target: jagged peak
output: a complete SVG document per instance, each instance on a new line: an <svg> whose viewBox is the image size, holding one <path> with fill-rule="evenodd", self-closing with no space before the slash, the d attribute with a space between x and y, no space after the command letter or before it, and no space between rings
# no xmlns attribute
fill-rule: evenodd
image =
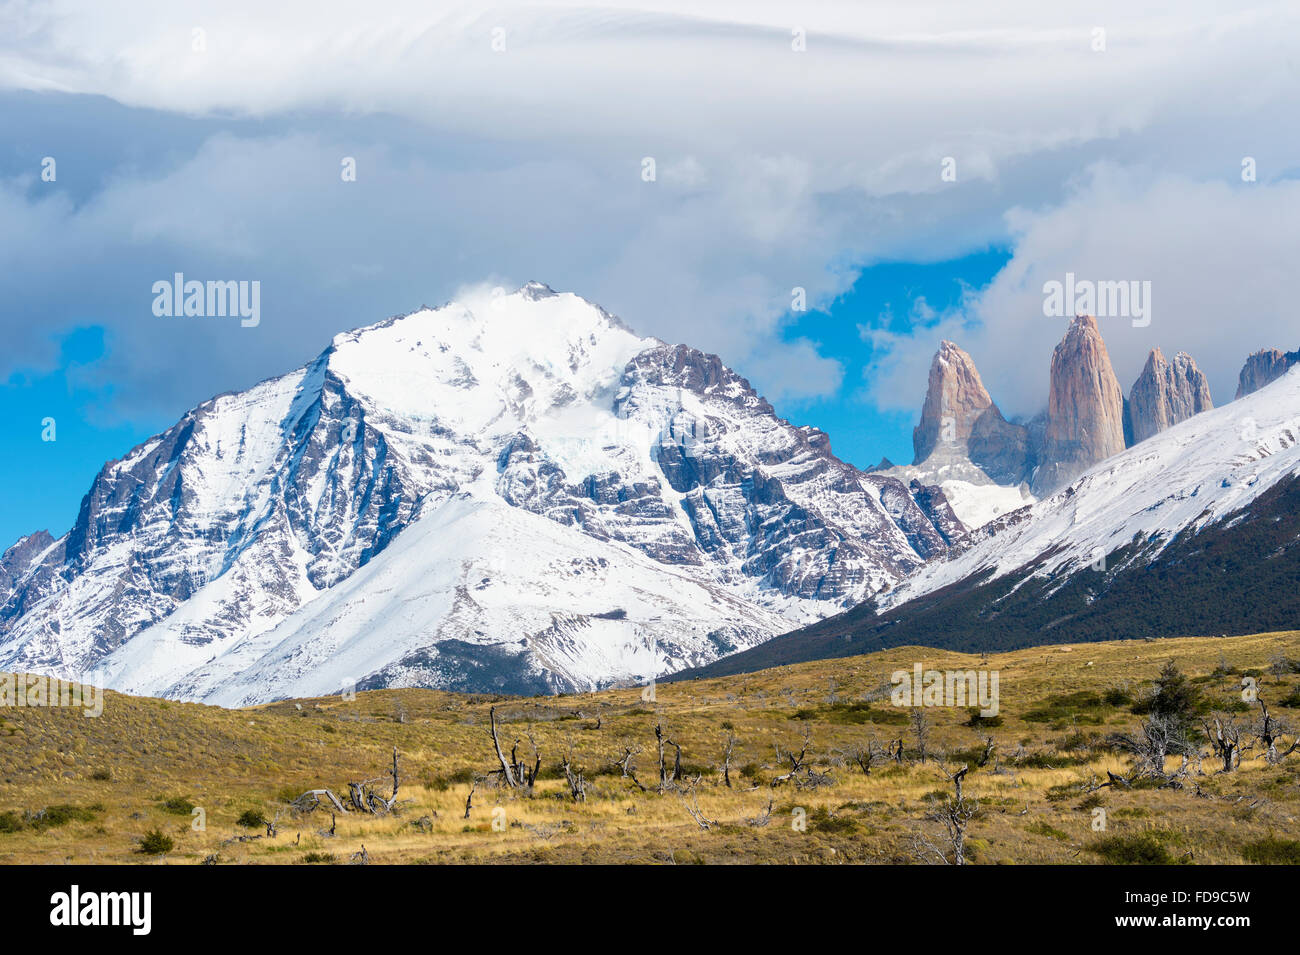
<svg viewBox="0 0 1300 955"><path fill-rule="evenodd" d="M1074 317L1066 333L1067 337L1071 334L1076 332L1081 334L1086 333L1095 335L1101 338L1100 328L1095 317L1089 314L1079 314Z"/></svg>

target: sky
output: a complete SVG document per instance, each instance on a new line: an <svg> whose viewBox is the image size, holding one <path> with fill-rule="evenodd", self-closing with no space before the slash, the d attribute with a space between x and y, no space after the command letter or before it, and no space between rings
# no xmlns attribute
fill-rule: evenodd
<svg viewBox="0 0 1300 955"><path fill-rule="evenodd" d="M838 454L859 465L908 460L930 359L944 337L970 350L988 388L1008 417L1034 414L1045 404L1051 351L1068 320L1043 315L1044 283L1066 277L1151 283L1150 323L1107 317L1100 325L1126 391L1153 347L1191 353L1208 375L1216 403L1230 399L1245 355L1259 348L1300 346L1293 287L1300 226L1300 18L1295 3L1083 3L902 1L781 3L753 0L466 4L415 2L125 0L119 3L0 0L0 446L0 547L34 529L66 532L97 470L213 394L243 388L309 361L337 332L452 299L466 286L540 281L600 303L642 333L712 351L751 380L785 418L826 429ZM256 328L221 319L167 320L152 314L152 284L177 272L201 279L260 281L263 313ZM807 310L792 309L794 288L805 290Z"/></svg>

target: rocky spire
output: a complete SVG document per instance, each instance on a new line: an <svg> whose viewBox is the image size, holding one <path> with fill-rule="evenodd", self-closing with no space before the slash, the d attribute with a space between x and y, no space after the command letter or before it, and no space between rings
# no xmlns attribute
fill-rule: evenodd
<svg viewBox="0 0 1300 955"><path fill-rule="evenodd" d="M1208 381L1191 357L1184 352L1177 353L1172 363L1166 360L1158 347L1150 352L1144 369L1131 389L1129 400L1129 414L1133 444L1144 440L1196 414L1213 407Z"/></svg>
<svg viewBox="0 0 1300 955"><path fill-rule="evenodd" d="M1291 367L1300 362L1300 351L1284 353L1277 349L1262 349L1249 356L1239 374L1239 384L1234 398L1240 398L1261 388L1285 374Z"/></svg>
<svg viewBox="0 0 1300 955"><path fill-rule="evenodd" d="M1123 396L1095 318L1085 315L1076 317L1053 353L1047 420L1040 465L1034 477L1033 490L1038 497L1047 494L1076 477L1092 465L1124 449Z"/></svg>
<svg viewBox="0 0 1300 955"><path fill-rule="evenodd" d="M930 369L927 392L920 422L913 432L915 458L912 466L926 466L931 472L940 468L947 477L980 483L987 481L1011 485L1021 482L1028 473L1026 428L1005 420L984 386L970 355L954 343L944 340L936 353Z"/></svg>
<svg viewBox="0 0 1300 955"><path fill-rule="evenodd" d="M933 358L929 374L927 391L920 422L913 432L914 464L921 464L937 452L943 457L965 457L969 440L977 420L993 403L969 354L952 342L944 340Z"/></svg>

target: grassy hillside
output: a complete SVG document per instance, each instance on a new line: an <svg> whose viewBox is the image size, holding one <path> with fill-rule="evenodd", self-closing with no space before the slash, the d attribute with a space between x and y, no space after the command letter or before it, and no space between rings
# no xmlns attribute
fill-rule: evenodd
<svg viewBox="0 0 1300 955"><path fill-rule="evenodd" d="M944 848L940 824L929 816L954 793L945 772L965 763L964 797L979 804L967 828L966 858L975 864L1024 863L1299 861L1300 751L1270 766L1258 746L1229 774L1210 756L1175 787L1148 780L1086 792L1089 784L1132 773L1133 760L1105 744L1107 735L1136 729L1151 680L1173 659L1205 699L1200 710L1250 722L1259 710L1241 703L1240 674L1254 670L1273 713L1300 727L1300 675L1267 671L1278 655L1300 660L1300 631L1229 639L1179 639L1036 648L982 657L912 647L737 676L659 685L654 703L633 689L560 697L499 699L409 689L285 702L240 711L109 694L101 718L86 718L77 710L0 708L0 863L346 863L363 848L372 863L506 862L919 862L935 860L925 842ZM921 761L908 710L893 706L881 683L918 662L935 669L997 669L1002 712L987 725L974 725L966 709L927 707L929 755ZM374 790L388 796L393 747L400 753L397 811L387 816L340 814L332 836L330 812L294 813L287 802L310 788L327 787L346 799L348 781L378 778ZM478 781L468 819L464 811L473 780L498 766L487 727L493 704L507 752L516 738L531 767L530 732L541 753L541 769L532 792L499 788L491 778ZM654 728L680 745L683 779L660 790ZM867 774L850 758L856 747L903 738L904 759L879 758ZM574 802L559 760L571 751L570 768L585 773L586 800ZM776 754L799 751L808 732L808 757L795 780L776 781L790 766ZM279 818L277 835L237 822L244 815ZM613 764L628 745L642 750L631 762L638 784ZM728 734L735 736L729 789L719 771ZM193 830L191 806L205 810L207 831ZM1097 808L1106 810L1106 831L1092 829Z"/></svg>

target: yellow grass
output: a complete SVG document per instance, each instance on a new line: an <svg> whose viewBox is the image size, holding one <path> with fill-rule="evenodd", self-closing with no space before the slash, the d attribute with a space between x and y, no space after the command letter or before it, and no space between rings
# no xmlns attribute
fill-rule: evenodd
<svg viewBox="0 0 1300 955"><path fill-rule="evenodd" d="M405 689L279 703L238 711L109 693L98 719L68 709L0 708L0 811L13 820L46 807L68 805L91 810L91 818L44 829L22 824L0 834L0 863L300 863L312 852L346 863L363 846L374 863L511 862L918 862L917 835L940 843L930 794L952 792L944 773L993 736L997 760L969 770L964 789L982 808L968 829L975 864L1101 862L1090 847L1103 837L1154 833L1174 858L1195 863L1240 863L1244 846L1272 836L1295 839L1300 801L1300 753L1270 767L1255 749L1234 774L1215 774L1212 758L1185 789L1103 789L1086 804L1082 786L1131 769L1128 760L1097 745L1083 752L1065 749L1069 736L1100 738L1138 725L1127 706L1106 706L1052 722L1025 720L1054 696L1126 686L1137 696L1170 658L1190 677L1208 677L1223 655L1233 668L1265 668L1276 653L1300 659L1300 631L1225 639L1195 638L1038 648L984 657L914 647L797 665L742 676L658 686L654 703L642 701L640 688L546 698L497 698ZM966 710L928 708L937 760L879 764L866 776L838 753L856 743L902 737L915 755L908 713L880 699L870 705L873 722L853 723L829 701L852 704L916 661L931 669L998 669L1002 725L982 731L968 726ZM343 814L329 837L330 813L291 814L285 800L309 788L327 787L346 799L347 781L374 778L385 793L393 746L402 756L398 813L383 817ZM495 703L505 748L532 733L543 755L542 778L531 795L479 783L466 820L467 777L497 768L486 724ZM681 791L657 792L656 721L677 742L708 830L697 824ZM803 729L811 730L810 764L834 780L818 789L770 784L782 771L775 747L798 749ZM1275 713L1300 726L1300 710L1277 707L1300 677L1263 675L1260 684ZM586 770L587 800L573 803L557 762L571 746L573 766ZM281 818L277 838L235 824L248 808ZM625 742L643 749L633 764L645 791L610 767ZM1220 706L1241 699L1235 679L1214 678L1199 685ZM142 855L137 842L153 828L173 838L176 847L162 856ZM162 802L180 796L205 810L206 831L194 831L191 815L168 812ZM722 785L719 769L727 732L735 732L731 788ZM1024 761L1073 753L1082 762L1057 768L1033 768ZM1095 802L1106 810L1106 832L1093 831ZM770 821L761 827L749 823L770 806Z"/></svg>

